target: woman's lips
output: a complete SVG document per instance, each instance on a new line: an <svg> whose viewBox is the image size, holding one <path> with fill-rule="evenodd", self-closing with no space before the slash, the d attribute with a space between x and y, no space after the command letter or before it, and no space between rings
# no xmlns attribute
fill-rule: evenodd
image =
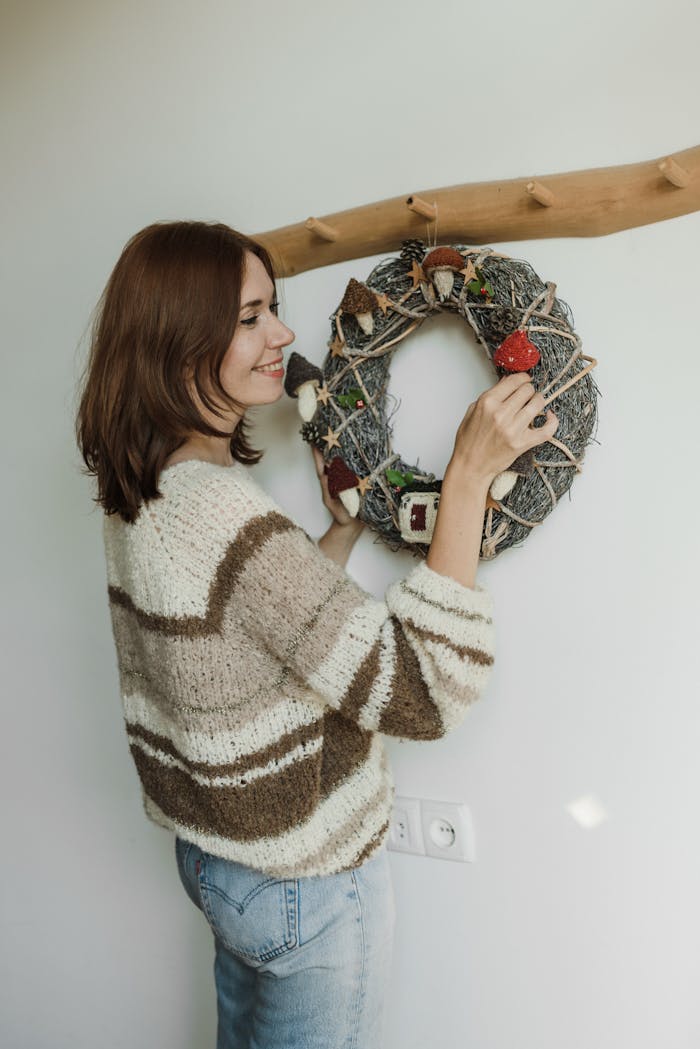
<svg viewBox="0 0 700 1049"><path fill-rule="evenodd" d="M278 362L270 362L270 364L265 366L260 366L253 369L261 374L271 376L269 377L281 378L284 374L284 368L280 361Z"/></svg>

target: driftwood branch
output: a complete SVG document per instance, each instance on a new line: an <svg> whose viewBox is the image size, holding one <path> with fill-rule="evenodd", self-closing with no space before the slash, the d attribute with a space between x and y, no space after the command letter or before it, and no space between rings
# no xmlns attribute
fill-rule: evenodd
<svg viewBox="0 0 700 1049"><path fill-rule="evenodd" d="M700 209L700 145L672 155L634 164L495 182L474 183L412 193L261 233L254 237L270 250L279 276L287 276L348 260L397 251L406 237L418 237L440 243L486 244L541 238L599 236L683 215ZM428 217L435 206L436 218Z"/></svg>

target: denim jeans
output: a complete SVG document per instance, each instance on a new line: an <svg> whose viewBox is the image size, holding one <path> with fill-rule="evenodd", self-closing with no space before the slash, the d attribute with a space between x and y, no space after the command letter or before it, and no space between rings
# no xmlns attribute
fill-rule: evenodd
<svg viewBox="0 0 700 1049"><path fill-rule="evenodd" d="M385 845L360 867L334 875L281 879L202 851L197 846L176 838L176 855L180 877L190 899L204 914L214 934L218 1026L217 1049L381 1049L384 997L391 964L395 909L388 858Z"/></svg>

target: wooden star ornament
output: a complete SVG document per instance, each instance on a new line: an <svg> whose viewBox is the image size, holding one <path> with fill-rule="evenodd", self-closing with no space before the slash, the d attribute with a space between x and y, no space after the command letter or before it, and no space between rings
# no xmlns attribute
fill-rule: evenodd
<svg viewBox="0 0 700 1049"><path fill-rule="evenodd" d="M358 480L357 487L361 495L365 495L368 490L372 485L371 477L368 475L367 477L359 478Z"/></svg>
<svg viewBox="0 0 700 1049"><path fill-rule="evenodd" d="M473 280L477 279L476 269L473 262L470 258L463 269L459 271L464 277L464 284L466 284Z"/></svg>
<svg viewBox="0 0 700 1049"><path fill-rule="evenodd" d="M329 449L333 447L340 447L338 436L336 433L335 434L329 426L328 429L327 434L322 437L323 441L327 442L327 446Z"/></svg>
<svg viewBox="0 0 700 1049"><path fill-rule="evenodd" d="M344 357L344 351L345 343L337 333L335 337L330 345L331 355L332 358L339 357Z"/></svg>
<svg viewBox="0 0 700 1049"><path fill-rule="evenodd" d="M412 261L411 270L409 271L412 281L412 287L415 288L422 282L427 283L427 278L420 264L414 259Z"/></svg>
<svg viewBox="0 0 700 1049"><path fill-rule="evenodd" d="M327 386L324 385L317 388L316 392L316 396L317 402L326 405L330 397L330 392Z"/></svg>
<svg viewBox="0 0 700 1049"><path fill-rule="evenodd" d="M388 309L392 308L393 305L387 296L383 293L376 293L376 307L380 309L385 317Z"/></svg>

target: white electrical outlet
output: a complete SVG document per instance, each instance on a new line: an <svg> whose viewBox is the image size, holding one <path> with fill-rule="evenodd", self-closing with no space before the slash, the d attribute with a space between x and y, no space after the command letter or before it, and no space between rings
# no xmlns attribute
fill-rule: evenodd
<svg viewBox="0 0 700 1049"><path fill-rule="evenodd" d="M395 797L394 802L387 845L389 849L421 855L425 855L422 826L420 802L418 799Z"/></svg>
<svg viewBox="0 0 700 1049"><path fill-rule="evenodd" d="M422 826L426 855L462 862L475 862L475 835L470 811L465 804L433 801L421 801Z"/></svg>
<svg viewBox="0 0 700 1049"><path fill-rule="evenodd" d="M470 812L466 804L424 800L395 796L387 844L388 850L405 852L464 862L475 862L475 836Z"/></svg>

